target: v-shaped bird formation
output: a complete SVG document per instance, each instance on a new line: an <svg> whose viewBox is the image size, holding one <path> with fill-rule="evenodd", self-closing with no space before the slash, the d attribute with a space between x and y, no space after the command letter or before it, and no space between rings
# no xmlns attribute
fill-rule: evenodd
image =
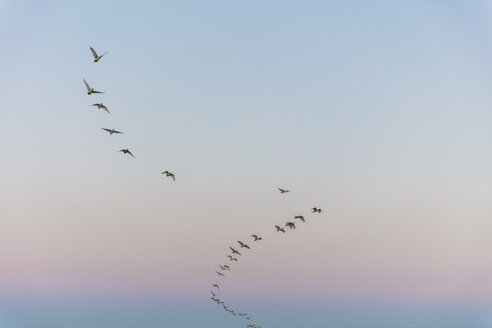
<svg viewBox="0 0 492 328"><path fill-rule="evenodd" d="M251 234L251 240L247 241L237 240L237 244L228 247L230 254L225 255L228 260L227 264L219 264L215 272L218 278L224 278L229 274L233 272L232 267L234 263L237 263L239 258L245 254L249 253L255 245L263 239L259 234ZM210 300L218 304L225 311L235 316L240 317L246 320L251 320L252 316L245 312L240 312L233 309L222 300L220 295L221 293L220 285L213 282L212 287ZM297 228L296 224L300 222L305 223L307 219L302 215L295 215L291 220L287 220L285 223L274 225L275 231L284 234ZM98 95L106 93L93 88L84 77L83 81L88 95ZM98 63L107 53L106 51L100 56L93 47L89 47L94 59L94 63ZM110 114L108 107L101 102L97 102L89 106L97 107L98 110L102 110ZM125 134L113 128L106 128L102 127L101 129L108 133L110 137L114 134ZM131 150L126 147L115 152L135 158ZM175 181L176 179L175 174L166 169L160 174ZM245 328L261 328L258 324L248 322ZM290 189L278 188L279 194L291 193ZM317 207L313 207L310 212L319 214L323 211Z"/></svg>
<svg viewBox="0 0 492 328"><path fill-rule="evenodd" d="M210 290L211 295L210 300L219 305L224 311L229 313L234 316L241 317L249 321L253 318L250 314L232 309L231 307L224 302L220 295L219 283L215 283L211 286L216 290ZM274 227L277 232L286 233L285 227L291 230L296 229L296 220L304 223L307 221L303 215L294 215L293 220L289 220L283 224L278 225L274 225ZM263 238L256 234L252 234L252 243L249 245L245 242L238 240L236 241L239 246L239 250L243 249L251 250L251 247L257 242L263 240ZM231 254L227 254L226 256L231 264L238 261L238 257L234 256L242 256L243 254L237 250L237 245L229 246ZM215 270L219 278L226 278L226 273L228 274L232 272L231 267L226 264L219 264L218 266L220 270ZM246 328L260 328L262 327L254 323L247 322ZM317 207L314 207L310 210L314 213L321 213L321 209ZM278 188L281 194L290 192L290 190Z"/></svg>

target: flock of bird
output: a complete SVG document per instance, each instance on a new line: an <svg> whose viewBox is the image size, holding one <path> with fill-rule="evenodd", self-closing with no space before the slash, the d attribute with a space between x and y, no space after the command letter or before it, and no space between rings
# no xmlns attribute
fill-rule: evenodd
<svg viewBox="0 0 492 328"><path fill-rule="evenodd" d="M83 81L87 90L87 93L89 96L93 94L103 94L106 92L99 91L90 86L88 82L84 78ZM94 58L95 63L99 62L108 52L103 53L102 55L98 55L94 48L90 47L89 48ZM92 106L105 111L109 114L110 112L106 105L101 102L99 103L95 103L90 106ZM114 129L104 128L100 128L109 133L110 136L114 134L125 134L122 132ZM131 157L135 158L134 154L127 148L116 151L121 153L130 155ZM167 170L161 173L166 175L166 177L172 178L175 182L175 175Z"/></svg>
<svg viewBox="0 0 492 328"><path fill-rule="evenodd" d="M239 257L243 255L241 252L246 252L246 250L251 250L251 247L243 241L237 240L239 247L235 247L229 246L230 254L225 255L229 259L230 265L226 264L219 264L218 268L215 272L219 278L224 277L230 272L232 271L230 266L233 262L237 262ZM251 320L252 316L247 313L238 311L233 309L223 301L220 296L220 285L217 283L213 283L212 287L210 300L223 308L223 310L235 316L242 317L247 320ZM281 225L274 225L274 227L277 232L286 233L286 227L290 230L296 229L296 219L305 224L306 220L303 215L294 215L293 220L289 220ZM252 242L254 243L263 240L263 238L256 234L251 234ZM248 328L260 328L262 327L254 323L249 323L245 325ZM313 207L310 212L319 214L322 212L321 208ZM278 188L281 194L290 192L290 190Z"/></svg>
<svg viewBox="0 0 492 328"><path fill-rule="evenodd" d="M215 272L220 277L225 277L225 274L231 272L232 263L237 262L239 257L247 250L251 250L251 247L243 241L238 240L236 248L229 246L230 254L225 255L229 259L229 264L221 264ZM210 298L211 300L221 306L222 306L223 310L235 316L241 317L247 320L251 320L252 316L248 313L236 311L227 305L220 297L220 287L218 283L214 283L210 292L212 296ZM296 229L296 219L305 224L306 221L303 215L295 215L292 220L288 221L281 225L275 225L274 227L277 232L286 233L286 227L290 230ZM84 79L83 79L88 95L97 94L104 94L104 92L96 90ZM108 53L106 52L100 55L91 47L90 48L96 64L98 62ZM92 106L105 111L109 114L110 112L106 105L101 102L92 104ZM124 133L113 128L100 128L109 133L110 136L114 134L124 134ZM176 179L175 174L167 170L161 173L161 174L172 179L174 182ZM252 241L253 243L260 242L263 238L256 234L251 234ZM135 158L134 154L127 148L117 151ZM254 323L249 323L245 325L248 328L262 328ZM320 208L314 207L310 210L314 213L320 213L323 211ZM292 192L287 189L278 188L281 194Z"/></svg>

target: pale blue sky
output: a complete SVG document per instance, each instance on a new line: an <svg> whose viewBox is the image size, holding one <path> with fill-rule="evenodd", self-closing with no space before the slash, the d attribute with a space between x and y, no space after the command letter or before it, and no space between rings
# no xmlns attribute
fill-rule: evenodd
<svg viewBox="0 0 492 328"><path fill-rule="evenodd" d="M492 2L486 1L24 1L0 0L0 150L0 317L12 328L77 327L142 327L143 316L147 326L218 327L242 326L207 301L208 288L230 244L255 232L265 236L262 248L243 261L225 283L224 296L249 309L262 327L407 327L410 323L421 327L490 328L492 297L491 223L492 53ZM308 219L308 224L282 239L271 228L289 216L307 212L313 206L322 206L325 215ZM88 97L81 79L107 94ZM92 62L89 46L108 54L97 64ZM159 173L167 169L176 172L176 184L164 179ZM89 105L101 99L110 108L110 115ZM100 127L117 128L126 134L108 137ZM129 147L137 158L128 158L115 151ZM275 188L291 188L294 193L280 198ZM97 311L86 303L100 304Z"/></svg>

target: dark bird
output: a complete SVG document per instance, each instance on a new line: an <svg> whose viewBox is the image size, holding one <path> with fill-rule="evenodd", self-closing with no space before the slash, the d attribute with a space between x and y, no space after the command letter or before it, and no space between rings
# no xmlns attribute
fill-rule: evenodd
<svg viewBox="0 0 492 328"><path fill-rule="evenodd" d="M218 291L220 289L218 284L214 284L211 286L217 288Z"/></svg>
<svg viewBox="0 0 492 328"><path fill-rule="evenodd" d="M312 209L313 214L314 213L321 213L322 211L320 208L314 207Z"/></svg>
<svg viewBox="0 0 492 328"><path fill-rule="evenodd" d="M97 62L106 54L108 53L106 52L103 54L99 56L96 52L91 46L90 49L94 57L94 62Z"/></svg>
<svg viewBox="0 0 492 328"><path fill-rule="evenodd" d="M225 275L217 271L214 271L220 276L224 276Z"/></svg>
<svg viewBox="0 0 492 328"><path fill-rule="evenodd" d="M217 294L212 291L209 292L212 294L212 297L215 297Z"/></svg>
<svg viewBox="0 0 492 328"><path fill-rule="evenodd" d="M246 244L245 244L242 242L238 240L237 242L240 244L240 248L245 248L250 249L250 247Z"/></svg>
<svg viewBox="0 0 492 328"><path fill-rule="evenodd" d="M230 271L231 271L230 267L227 265L223 265L224 269Z"/></svg>
<svg viewBox="0 0 492 328"><path fill-rule="evenodd" d="M278 188L278 189L281 193L281 194L290 192L290 190L289 190Z"/></svg>
<svg viewBox="0 0 492 328"><path fill-rule="evenodd" d="M123 134L123 132L118 131L114 129L101 128L104 130L108 132L109 132L110 135L115 134Z"/></svg>
<svg viewBox="0 0 492 328"><path fill-rule="evenodd" d="M96 103L91 106L96 106L99 108L97 109L102 109L106 111L107 113L111 113L110 112L106 106L102 103Z"/></svg>
<svg viewBox="0 0 492 328"><path fill-rule="evenodd" d="M254 241L262 240L262 238L256 235L250 235L253 237Z"/></svg>
<svg viewBox="0 0 492 328"><path fill-rule="evenodd" d="M123 149L117 152L123 152L124 154L128 154L132 156L134 158L135 158L133 154L132 154L130 150L126 149Z"/></svg>
<svg viewBox="0 0 492 328"><path fill-rule="evenodd" d="M242 254L238 252L238 251L231 247L229 247L234 255L235 254L241 255Z"/></svg>
<svg viewBox="0 0 492 328"><path fill-rule="evenodd" d="M286 221L285 226L290 228L291 230L296 228L294 222L287 222Z"/></svg>
<svg viewBox="0 0 492 328"><path fill-rule="evenodd" d="M305 222L305 218L303 216L297 215L299 216L295 216L295 219L298 219L302 221L303 222Z"/></svg>
<svg viewBox="0 0 492 328"><path fill-rule="evenodd" d="M227 256L230 260L231 261L238 261L237 258L232 257L231 255L227 255Z"/></svg>
<svg viewBox="0 0 492 328"><path fill-rule="evenodd" d="M168 177L170 177L174 180L172 181L175 181L175 175L172 173L166 170L167 171L165 171L160 174L164 174Z"/></svg>
<svg viewBox="0 0 492 328"><path fill-rule="evenodd" d="M285 233L285 230L281 227L277 225L275 225L276 231L279 231Z"/></svg>
<svg viewBox="0 0 492 328"><path fill-rule="evenodd" d="M86 87L88 91L87 94L90 95L94 93L98 94L105 93L103 92L97 91L90 87L88 83L87 83L85 79L83 80Z"/></svg>

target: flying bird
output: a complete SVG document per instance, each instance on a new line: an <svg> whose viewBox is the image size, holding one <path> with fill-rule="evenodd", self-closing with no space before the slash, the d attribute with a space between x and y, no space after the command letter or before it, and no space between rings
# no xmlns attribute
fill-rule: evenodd
<svg viewBox="0 0 492 328"><path fill-rule="evenodd" d="M167 177L170 177L174 180L172 181L175 181L175 175L172 173L166 170L167 171L165 171L160 174L166 174Z"/></svg>
<svg viewBox="0 0 492 328"><path fill-rule="evenodd" d="M234 255L235 254L241 255L242 254L238 252L238 251L231 247L229 247Z"/></svg>
<svg viewBox="0 0 492 328"><path fill-rule="evenodd" d="M290 228L291 230L296 228L294 222L287 222L286 221L285 226Z"/></svg>
<svg viewBox="0 0 492 328"><path fill-rule="evenodd" d="M106 106L102 103L96 103L91 106L96 106L99 108L97 109L102 109L106 111L107 113L111 113L110 112Z"/></svg>
<svg viewBox="0 0 492 328"><path fill-rule="evenodd" d="M127 149L123 149L117 152L123 152L124 154L128 154L132 156L134 159L135 157L131 152L131 151Z"/></svg>
<svg viewBox="0 0 492 328"><path fill-rule="evenodd" d="M223 265L224 269L230 271L231 271L230 267L227 265Z"/></svg>
<svg viewBox="0 0 492 328"><path fill-rule="evenodd" d="M262 240L262 238L256 235L251 235L254 239L254 241Z"/></svg>
<svg viewBox="0 0 492 328"><path fill-rule="evenodd" d="M109 132L110 135L115 134L123 134L123 132L118 131L114 129L100 128L102 129L108 132Z"/></svg>
<svg viewBox="0 0 492 328"><path fill-rule="evenodd" d="M238 240L237 242L239 243L241 248L245 248L250 249L250 247L246 244L245 244L242 242Z"/></svg>
<svg viewBox="0 0 492 328"><path fill-rule="evenodd" d="M108 53L106 52L103 54L99 56L96 52L91 46L90 49L94 57L94 62L97 62L106 54Z"/></svg>
<svg viewBox="0 0 492 328"><path fill-rule="evenodd" d="M88 91L87 94L90 95L94 93L99 94L105 93L103 92L97 91L90 87L88 83L87 83L85 79L83 80L86 87Z"/></svg>
<svg viewBox="0 0 492 328"><path fill-rule="evenodd" d="M215 297L217 294L212 291L209 292L212 294L212 297Z"/></svg>
<svg viewBox="0 0 492 328"><path fill-rule="evenodd" d="M232 257L231 255L227 255L227 256L230 260L231 261L237 261L237 258Z"/></svg>
<svg viewBox="0 0 492 328"><path fill-rule="evenodd" d="M214 271L220 276L224 276L225 275L217 271Z"/></svg>
<svg viewBox="0 0 492 328"><path fill-rule="evenodd" d="M277 225L275 225L276 231L279 231L285 233L285 230L281 227Z"/></svg>
<svg viewBox="0 0 492 328"><path fill-rule="evenodd" d="M305 222L305 218L303 216L297 215L299 216L295 216L295 219L298 219L302 221L303 222Z"/></svg>
<svg viewBox="0 0 492 328"><path fill-rule="evenodd" d="M220 289L218 284L214 284L211 286L217 288L218 291Z"/></svg>
<svg viewBox="0 0 492 328"><path fill-rule="evenodd" d="M313 214L314 213L321 213L322 211L320 208L314 207L312 209Z"/></svg>
<svg viewBox="0 0 492 328"><path fill-rule="evenodd" d="M281 194L290 192L290 190L278 188L278 190L279 190Z"/></svg>

